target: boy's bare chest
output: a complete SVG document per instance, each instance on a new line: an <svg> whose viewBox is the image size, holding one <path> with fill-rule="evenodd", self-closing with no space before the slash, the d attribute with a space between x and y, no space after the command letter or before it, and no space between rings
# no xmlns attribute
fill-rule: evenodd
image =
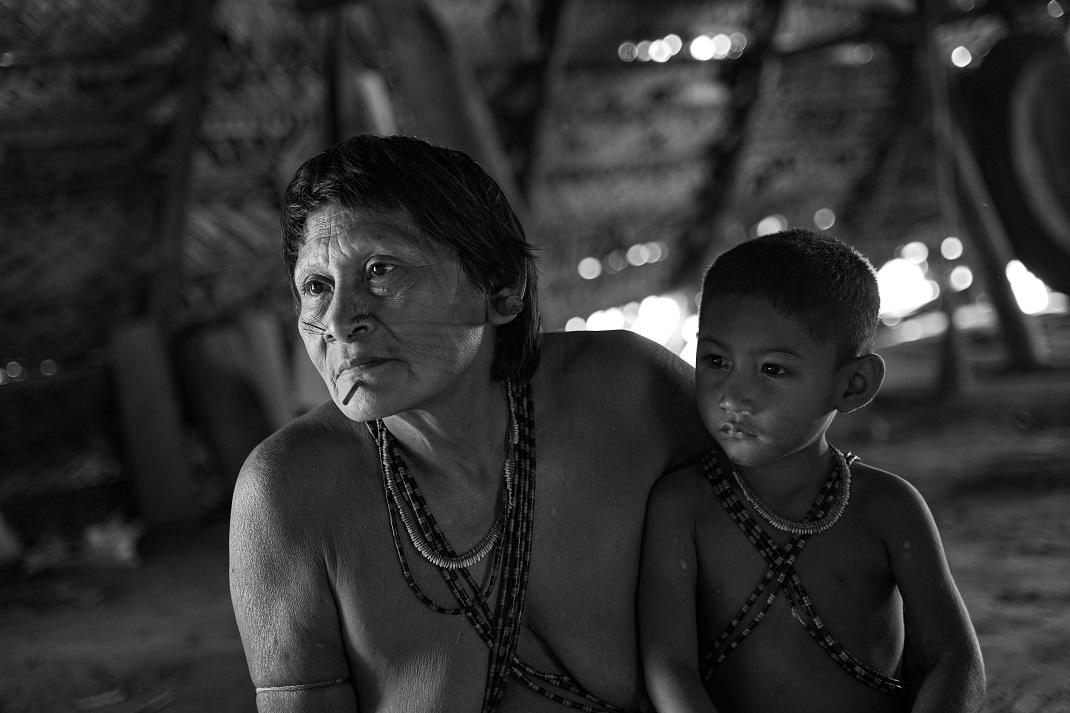
<svg viewBox="0 0 1070 713"><path fill-rule="evenodd" d="M792 613L791 597L808 597L824 620L849 625L887 606L896 591L883 543L869 532L857 518L846 516L829 531L809 536L798 546L793 546L792 537L755 518L770 539L753 541L716 505L718 511L701 523L697 532L699 563L698 600L707 626L715 637L733 619L750 596L759 592L755 612L771 596L782 605L771 609L770 617L788 622L796 618Z"/></svg>

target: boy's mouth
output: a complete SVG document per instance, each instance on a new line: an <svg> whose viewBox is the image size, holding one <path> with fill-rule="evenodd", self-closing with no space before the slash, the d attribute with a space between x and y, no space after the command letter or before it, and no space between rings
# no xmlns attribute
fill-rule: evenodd
<svg viewBox="0 0 1070 713"><path fill-rule="evenodd" d="M742 428L738 424L730 423L724 423L718 430L719 434L730 439L739 439L754 438L755 434Z"/></svg>

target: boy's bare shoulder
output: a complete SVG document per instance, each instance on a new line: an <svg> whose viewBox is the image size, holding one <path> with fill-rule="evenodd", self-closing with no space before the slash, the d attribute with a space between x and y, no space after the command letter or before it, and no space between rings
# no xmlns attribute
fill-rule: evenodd
<svg viewBox="0 0 1070 713"><path fill-rule="evenodd" d="M650 506L659 510L675 512L681 514L692 512L694 508L703 506L711 496L712 489L700 461L666 473L655 482L649 497Z"/></svg>
<svg viewBox="0 0 1070 713"><path fill-rule="evenodd" d="M928 507L923 497L916 487L902 476L859 461L851 466L851 494L852 502L856 508L865 510L867 518L875 522L895 525L904 515L927 511Z"/></svg>

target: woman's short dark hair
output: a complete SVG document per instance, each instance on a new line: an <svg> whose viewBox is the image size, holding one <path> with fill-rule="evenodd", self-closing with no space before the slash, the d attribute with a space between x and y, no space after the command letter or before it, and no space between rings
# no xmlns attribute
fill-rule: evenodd
<svg viewBox="0 0 1070 713"><path fill-rule="evenodd" d="M324 151L300 165L285 193L282 211L283 255L292 292L297 293L293 281L298 252L306 238L305 229L308 216L331 203L350 210L403 210L426 238L450 247L456 254L467 278L486 294L506 286L525 285L523 309L513 321L499 327L492 371L493 379L517 378L528 380L538 367L541 329L534 250L527 241L521 225L499 185L464 153L408 136L358 135Z"/></svg>
<svg viewBox="0 0 1070 713"><path fill-rule="evenodd" d="M720 255L708 269L703 280L701 303L704 309L709 299L716 295L738 295L765 299L782 315L800 321L815 338L835 343L838 363L843 363L852 358L872 350L878 329L880 298L875 272L869 260L851 246L827 234L796 228L747 241Z"/></svg>

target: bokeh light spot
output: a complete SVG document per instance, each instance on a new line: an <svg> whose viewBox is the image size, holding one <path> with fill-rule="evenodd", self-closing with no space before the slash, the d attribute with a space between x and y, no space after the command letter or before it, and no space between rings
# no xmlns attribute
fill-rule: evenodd
<svg viewBox="0 0 1070 713"><path fill-rule="evenodd" d="M663 63L669 60L673 54L668 43L661 39L651 41L649 51L650 59L659 63Z"/></svg>
<svg viewBox="0 0 1070 713"><path fill-rule="evenodd" d="M585 257L579 263L577 269L580 276L584 279L589 280L594 279L600 276L602 272L602 267L601 263L597 258L591 257Z"/></svg>
<svg viewBox="0 0 1070 713"><path fill-rule="evenodd" d="M962 256L964 249L961 240L953 236L947 236L941 243L940 248L940 252L943 258L947 260L956 260Z"/></svg>
<svg viewBox="0 0 1070 713"><path fill-rule="evenodd" d="M880 299L880 312L881 316L902 317L912 313L935 299L939 294L939 286L934 282L926 278L924 272L917 264L902 258L895 258L884 264L877 272L877 276Z"/></svg>
<svg viewBox="0 0 1070 713"><path fill-rule="evenodd" d="M967 289L973 282L973 274L969 267L963 265L959 265L951 270L948 279L950 285L953 290L957 292Z"/></svg>
<svg viewBox="0 0 1070 713"><path fill-rule="evenodd" d="M628 266L625 255L621 250L615 250L606 257L603 266L604 269L607 274L614 274L619 272Z"/></svg>
<svg viewBox="0 0 1070 713"><path fill-rule="evenodd" d="M919 241L913 241L905 245L900 251L900 256L905 260L916 265L919 265L927 260L929 251L926 245Z"/></svg>
<svg viewBox="0 0 1070 713"><path fill-rule="evenodd" d="M761 219L756 226L756 233L759 237L771 234L785 230L788 225L786 218L778 214L774 214Z"/></svg>
<svg viewBox="0 0 1070 713"><path fill-rule="evenodd" d="M1006 267L1006 274L1019 307L1025 314L1037 314L1047 309L1049 302L1048 290L1045 284L1030 271L1019 260L1011 260Z"/></svg>
<svg viewBox="0 0 1070 713"><path fill-rule="evenodd" d="M725 59L731 51L732 47L732 43L729 36L722 33L718 33L712 37L713 49L713 58L718 60Z"/></svg>
<svg viewBox="0 0 1070 713"><path fill-rule="evenodd" d="M821 208L814 212L813 221L816 227L821 230L828 230L836 223L836 217L835 212L828 208Z"/></svg>
<svg viewBox="0 0 1070 713"><path fill-rule="evenodd" d="M689 47L689 51L692 58L699 61L707 61L713 58L714 54L714 48L712 40L708 35L700 35L691 40Z"/></svg>

